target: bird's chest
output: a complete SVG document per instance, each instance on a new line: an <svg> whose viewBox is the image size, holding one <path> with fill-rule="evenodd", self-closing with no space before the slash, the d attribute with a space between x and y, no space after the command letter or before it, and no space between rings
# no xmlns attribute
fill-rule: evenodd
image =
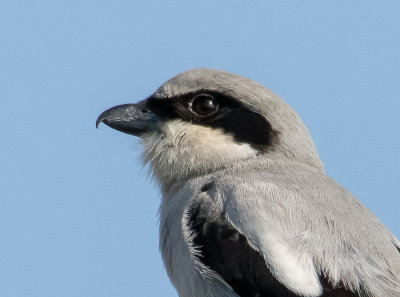
<svg viewBox="0 0 400 297"><path fill-rule="evenodd" d="M180 191L168 196L164 196L162 202L160 209L160 249L167 272L172 282L178 291L180 296L190 296L195 293L192 288L197 287L201 280L194 265L191 247L188 243L190 236L190 231L185 219L185 211L190 203L190 198L194 195L193 191L188 190ZM202 297L207 295L198 295Z"/></svg>
<svg viewBox="0 0 400 297"><path fill-rule="evenodd" d="M171 196L164 197L160 208L160 249L167 272L172 282L179 293L179 297L198 297L219 296L232 297L232 290L227 290L226 286L220 282L210 270L202 265L198 258L198 248L193 245L192 238L194 234L188 221L188 210L196 197L197 191L191 189L189 186Z"/></svg>
<svg viewBox="0 0 400 297"><path fill-rule="evenodd" d="M190 255L186 241L187 233L186 235L185 212L187 202L179 197L184 195L172 195L169 197L164 197L160 209L160 248L167 271L171 279L177 275L177 271L179 271L182 264L189 264Z"/></svg>

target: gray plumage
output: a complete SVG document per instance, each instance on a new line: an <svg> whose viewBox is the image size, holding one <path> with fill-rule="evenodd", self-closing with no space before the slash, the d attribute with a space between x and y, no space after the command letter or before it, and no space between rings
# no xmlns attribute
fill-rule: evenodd
<svg viewBox="0 0 400 297"><path fill-rule="evenodd" d="M168 275L181 297L230 296L274 296L347 296L400 297L400 243L382 223L349 192L327 176L307 129L297 114L275 94L254 81L225 72L208 69L195 69L180 74L167 81L148 99L137 104L114 107L100 115L96 125L102 122L116 129L141 137L144 148L144 158L161 189L163 197L160 208L160 247ZM233 275L224 266L232 264L223 262L228 255L226 251L218 254L216 250L225 244L221 230L228 230L232 236L227 239L235 252L244 257L250 252L255 254L250 260L257 264L257 271L247 267ZM272 275L272 283L263 284L260 275ZM250 282L246 275L254 274Z"/></svg>

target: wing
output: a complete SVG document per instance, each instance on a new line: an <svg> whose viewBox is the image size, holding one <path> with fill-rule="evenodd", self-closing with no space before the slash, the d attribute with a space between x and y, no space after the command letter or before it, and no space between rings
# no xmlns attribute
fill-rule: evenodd
<svg viewBox="0 0 400 297"><path fill-rule="evenodd" d="M205 265L220 275L226 283L230 285L237 295L244 297L256 297L260 296L279 297L296 297L297 295L282 284L273 276L266 264L262 255L250 245L246 237L237 230L227 219L224 213L214 214L210 215L210 205L204 205L199 203L191 206L189 213L189 222L195 234L193 242L200 250L199 260ZM322 279L323 291L322 297L358 297L359 295L343 288L334 288L324 279Z"/></svg>
<svg viewBox="0 0 400 297"><path fill-rule="evenodd" d="M194 232L193 242L200 252L199 258L202 263L218 273L235 291L240 296L322 296L326 297L389 296L400 296L400 258L394 237L376 218L371 212L364 207L348 192L320 172L307 174L304 170L292 175L279 176L284 170L275 168L275 172L267 171L262 174L258 171L244 174L239 172L233 176L223 175L213 176L213 182L203 186L199 199L195 199L189 210L188 222Z"/></svg>

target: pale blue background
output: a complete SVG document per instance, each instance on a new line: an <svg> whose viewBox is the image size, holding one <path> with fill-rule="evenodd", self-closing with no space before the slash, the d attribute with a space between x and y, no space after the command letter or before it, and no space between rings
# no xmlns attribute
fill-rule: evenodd
<svg viewBox="0 0 400 297"><path fill-rule="evenodd" d="M399 1L108 1L6 1L0 1L0 127L1 135L0 184L0 296L79 297L177 296L164 271L158 250L157 210L160 196L141 168L138 140L103 126L97 131L94 124L98 115L108 107L145 98L165 80L179 72L196 67L209 67L231 71L256 80L279 94L299 112L313 136L328 173L359 197L396 235L400 236L399 202L400 134L400 34Z"/></svg>

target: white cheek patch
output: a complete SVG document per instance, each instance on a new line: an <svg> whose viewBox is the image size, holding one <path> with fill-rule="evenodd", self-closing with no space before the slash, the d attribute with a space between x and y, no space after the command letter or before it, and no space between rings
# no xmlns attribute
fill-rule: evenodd
<svg viewBox="0 0 400 297"><path fill-rule="evenodd" d="M236 142L230 134L227 134L220 130L184 122L177 119L176 121L168 122L163 125L162 130L170 143L170 144L182 150L190 150L191 153L206 159L214 160L215 158L234 159L245 157L255 153L254 149L248 144L240 143Z"/></svg>
<svg viewBox="0 0 400 297"><path fill-rule="evenodd" d="M236 142L232 136L219 129L201 126L179 120L174 120L162 123L159 128L159 132L143 136L144 152L144 160L150 164L156 178L163 179L173 176L177 178L196 172L199 173L206 172L210 169L217 168L234 161L256 155L257 151L248 144Z"/></svg>

